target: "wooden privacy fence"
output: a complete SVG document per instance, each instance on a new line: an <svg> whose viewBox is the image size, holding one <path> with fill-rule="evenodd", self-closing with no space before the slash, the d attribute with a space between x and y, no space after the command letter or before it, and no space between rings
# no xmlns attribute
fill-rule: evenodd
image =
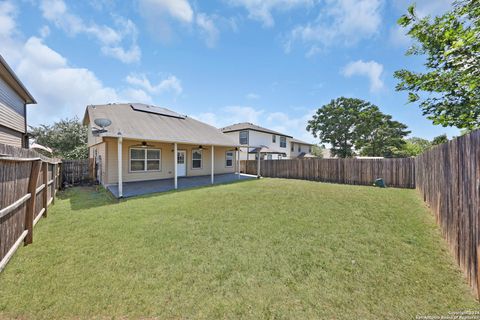
<svg viewBox="0 0 480 320"><path fill-rule="evenodd" d="M26 246L33 242L33 228L42 216L47 217L48 207L54 201L56 192L60 183L60 162L42 160L40 157L34 158L8 157L0 157L0 270L1 272L23 241Z"/></svg>
<svg viewBox="0 0 480 320"><path fill-rule="evenodd" d="M476 131L468 135L465 135L429 150L416 158L416 187L433 212L443 234L449 245L451 251L461 268L465 272L469 283L479 298L480 294L479 255L480 221L479 217L480 211L479 203L480 199L480 131Z"/></svg>
<svg viewBox="0 0 480 320"><path fill-rule="evenodd" d="M90 158L91 159L71 160L62 160L62 179L64 183L72 185L77 185L81 184L90 183L94 180L94 159Z"/></svg>
<svg viewBox="0 0 480 320"><path fill-rule="evenodd" d="M376 178L383 178L388 186L403 188L415 188L415 163L414 158L401 158L397 159L304 159L282 160L262 160L260 164L260 175L266 177L301 179L344 184L361 185L372 185ZM241 171L248 174L257 174L258 160L251 160L247 161L241 161Z"/></svg>

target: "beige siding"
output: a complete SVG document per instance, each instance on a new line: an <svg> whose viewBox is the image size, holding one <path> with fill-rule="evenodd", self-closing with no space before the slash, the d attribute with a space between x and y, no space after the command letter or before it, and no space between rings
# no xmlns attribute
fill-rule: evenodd
<svg viewBox="0 0 480 320"><path fill-rule="evenodd" d="M161 143L149 142L152 148L161 149L161 170L148 172L130 172L129 167L129 151L132 146L140 144L141 141L124 140L122 156L123 162L123 171L122 173L124 182L133 181L173 178L174 164L173 144L169 143ZM192 150L199 146L186 145L178 144L178 150L187 150L187 176L194 176L209 175L211 168L211 146L204 146L203 149L202 169L192 169ZM117 140L112 138L106 139L106 167L107 171L106 184L111 184L118 183L118 163ZM231 173L235 172L235 166L228 168L225 165L225 152L235 148L219 147L215 147L215 174L226 173Z"/></svg>
<svg viewBox="0 0 480 320"><path fill-rule="evenodd" d="M91 123L88 123L87 127L88 127L87 145L89 146L93 146L94 145L102 142L102 137L96 136L95 137L92 133L92 130Z"/></svg>
<svg viewBox="0 0 480 320"><path fill-rule="evenodd" d="M25 103L22 99L4 80L0 78L0 125L2 125L20 132L25 133L26 132L25 119Z"/></svg>
<svg viewBox="0 0 480 320"><path fill-rule="evenodd" d="M102 184L106 183L107 179L107 172L106 168L107 163L106 144L107 143L101 143L94 146L90 147L89 152L89 157L94 159L95 155L95 150L97 154L97 157L101 157L97 160L100 160L99 176L99 180Z"/></svg>
<svg viewBox="0 0 480 320"><path fill-rule="evenodd" d="M24 147L22 146L23 138L23 134L17 131L12 130L8 128L6 128L0 125L0 143L17 147Z"/></svg>

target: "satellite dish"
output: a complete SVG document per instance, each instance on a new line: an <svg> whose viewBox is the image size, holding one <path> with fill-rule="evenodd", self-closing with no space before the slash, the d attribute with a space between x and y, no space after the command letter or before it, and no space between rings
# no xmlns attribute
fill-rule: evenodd
<svg viewBox="0 0 480 320"><path fill-rule="evenodd" d="M95 124L103 129L106 127L110 126L112 122L111 121L111 120L104 118L97 118L99 119L95 119L94 122Z"/></svg>

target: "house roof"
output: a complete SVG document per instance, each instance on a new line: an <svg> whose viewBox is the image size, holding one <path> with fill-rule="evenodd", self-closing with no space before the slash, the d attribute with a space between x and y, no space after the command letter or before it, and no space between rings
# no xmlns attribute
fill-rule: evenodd
<svg viewBox="0 0 480 320"><path fill-rule="evenodd" d="M162 141L166 142L205 145L230 146L238 146L233 139L214 127L189 117L181 115L168 109L142 104L120 103L122 104L91 105L87 107L84 119L84 124L93 123L95 119L105 118L110 120L112 124L106 127L107 132L99 134L103 137L119 137L121 134L122 138L150 141Z"/></svg>
<svg viewBox="0 0 480 320"><path fill-rule="evenodd" d="M0 54L0 76L27 104L35 104L37 103L33 96L29 92L14 72L7 63L4 58Z"/></svg>
<svg viewBox="0 0 480 320"><path fill-rule="evenodd" d="M291 143L295 143L305 145L313 146L314 144L303 141L298 139L292 138L291 141Z"/></svg>
<svg viewBox="0 0 480 320"><path fill-rule="evenodd" d="M260 146L262 147L257 147L248 152L251 154L261 153L270 154L286 154L286 152L287 151L270 148L266 146Z"/></svg>
<svg viewBox="0 0 480 320"><path fill-rule="evenodd" d="M292 138L291 136L272 130L263 127L250 123L245 122L243 123L239 123L228 126L220 129L224 133L240 131L245 130L251 130L265 133L274 134L287 137Z"/></svg>

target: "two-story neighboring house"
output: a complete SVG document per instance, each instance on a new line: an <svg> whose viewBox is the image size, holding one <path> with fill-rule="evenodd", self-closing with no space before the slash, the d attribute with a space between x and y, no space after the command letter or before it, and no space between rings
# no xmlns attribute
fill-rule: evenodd
<svg viewBox="0 0 480 320"><path fill-rule="evenodd" d="M290 158L290 149L289 140L293 138L291 136L249 123L238 123L220 129L223 133L232 137L242 146L240 156L240 160L254 160L259 152L262 159L281 159Z"/></svg>
<svg viewBox="0 0 480 320"><path fill-rule="evenodd" d="M0 54L0 143L20 147L28 148L27 124L26 104L36 104L35 100Z"/></svg>
<svg viewBox="0 0 480 320"><path fill-rule="evenodd" d="M313 144L300 140L293 138L290 141L290 157L291 159L298 158L303 158L316 157L312 155L312 150Z"/></svg>

